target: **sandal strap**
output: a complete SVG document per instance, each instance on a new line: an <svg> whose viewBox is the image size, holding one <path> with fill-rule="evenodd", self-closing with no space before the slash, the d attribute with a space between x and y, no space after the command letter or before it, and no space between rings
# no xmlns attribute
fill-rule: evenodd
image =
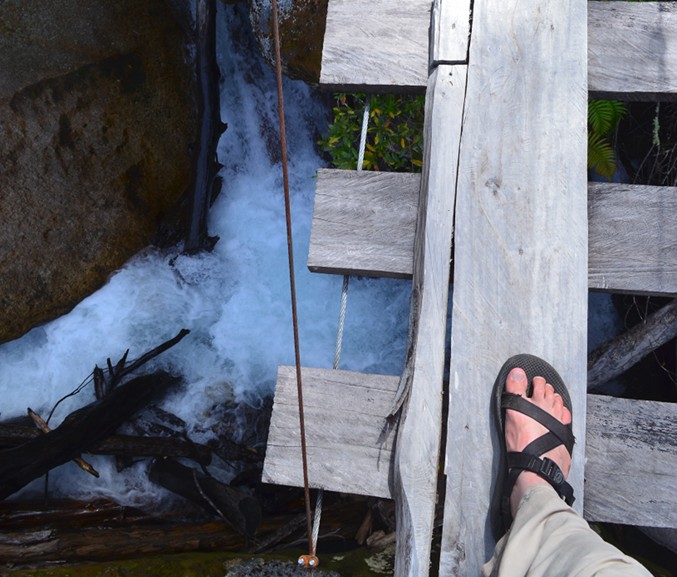
<svg viewBox="0 0 677 577"><path fill-rule="evenodd" d="M501 408L515 410L524 414L530 417L548 429L550 433L558 438L560 443L564 445L569 453L572 454L574 444L575 440L571 426L563 424L548 413L532 403L525 400L522 396L517 394L504 392L501 397ZM537 454L543 454L540 450Z"/></svg>
<svg viewBox="0 0 677 577"><path fill-rule="evenodd" d="M559 466L553 461L547 457L541 458L537 456L523 452L510 452L507 454L508 466L511 470L511 477L515 480L521 471L525 470L535 473L548 482L555 489L558 494L567 504L571 506L575 500L573 489L566 481L564 476Z"/></svg>
<svg viewBox="0 0 677 577"><path fill-rule="evenodd" d="M522 452L532 455L543 455L562 444L559 438L552 433L548 432L534 440L525 447Z"/></svg>

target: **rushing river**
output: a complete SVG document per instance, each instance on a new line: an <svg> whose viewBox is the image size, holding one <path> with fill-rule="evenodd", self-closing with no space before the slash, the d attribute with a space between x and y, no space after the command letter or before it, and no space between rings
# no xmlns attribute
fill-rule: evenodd
<svg viewBox="0 0 677 577"><path fill-rule="evenodd" d="M253 405L273 392L277 365L293 363L293 351L281 168L279 161L275 76L257 55L242 8L219 2L217 30L218 58L222 73L221 114L228 128L221 138L218 154L222 165L223 189L210 214L210 234L221 237L212 252L193 256L182 255L180 249L160 251L151 248L131 259L103 288L80 303L72 312L0 347L0 419L24 415L28 406L46 416L56 402L89 376L95 364L105 366L107 356L116 361L128 349L132 360L186 328L192 331L181 343L160 357L156 365L184 375L187 385L163 401L161 406L186 421L192 431L209 429L209 408L229 398ZM340 302L341 278L309 273L306 268L315 172L324 163L313 146L329 121L326 102L302 82L284 80L287 121L302 364L306 366L332 367ZM352 279L350 288L341 368L384 374L400 374L404 359L410 282L380 279ZM77 497L110 496L124 503L157 502L165 494L146 479L146 461L118 474L111 457L88 457L101 474L100 480L83 474L70 462L50 473L50 493ZM93 387L89 386L60 405L50 424L56 426L68 412L93 400ZM614 321L603 320L599 335L617 331ZM44 485L39 479L22 493L41 490ZM594 309L604 311L608 301L599 300ZM228 470L215 463L215 475ZM193 438L206 442L204 431Z"/></svg>
<svg viewBox="0 0 677 577"><path fill-rule="evenodd" d="M219 2L217 30L218 58L223 76L221 94L222 119L228 126L221 139L218 152L222 165L223 188L210 214L210 234L221 237L213 252L194 256L182 256L179 249L164 252L150 249L130 260L103 288L83 301L72 312L0 348L0 419L25 414L28 406L46 416L57 401L88 377L95 365L105 366L107 356L115 361L128 349L132 360L187 327L192 332L182 342L158 359L159 365L184 375L188 385L161 404L193 426L205 428L204 415L212 405L231 397L251 404L273 392L278 364L294 364L282 179L274 72L258 58L242 9ZM305 366L332 367L341 295L341 277L308 273L305 263L308 248L315 172L323 163L313 145L328 124L326 101L299 81L284 81L300 329L301 358ZM404 356L410 286L408 281L353 279L350 286L341 368L387 374L400 374ZM140 502L159 491L145 479L145 462L120 475L109 457L92 457L93 463L102 475L98 480L83 474L70 462L50 474L50 487L54 494L65 492L74 496L109 495L126 502ZM55 427L68 412L94 399L92 386L60 405L50 424ZM42 489L42 482L34 482L31 489Z"/></svg>

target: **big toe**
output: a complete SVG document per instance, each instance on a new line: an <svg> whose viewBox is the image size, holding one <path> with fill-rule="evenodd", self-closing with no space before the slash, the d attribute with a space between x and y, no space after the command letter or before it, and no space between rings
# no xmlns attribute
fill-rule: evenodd
<svg viewBox="0 0 677 577"><path fill-rule="evenodd" d="M528 386L528 382L526 374L524 370L520 368L514 368L509 373L506 380L506 391L510 393L526 396Z"/></svg>

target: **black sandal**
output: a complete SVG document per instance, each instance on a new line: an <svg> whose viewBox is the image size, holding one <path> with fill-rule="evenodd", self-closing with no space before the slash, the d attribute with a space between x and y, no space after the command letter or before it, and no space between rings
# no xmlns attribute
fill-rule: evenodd
<svg viewBox="0 0 677 577"><path fill-rule="evenodd" d="M575 500L572 487L567 483L561 470L555 462L540 456L562 444L571 455L575 441L571 424L565 425L535 405L527 401L520 395L504 392L506 379L512 369L521 368L526 372L528 383L527 394L530 398L533 392L532 379L537 376L543 377L563 399L564 406L571 411L572 407L570 396L562 379L555 369L545 361L533 355L522 354L509 358L501 369L494 385L494 407L501 449L501 456L498 479L492 504L492 527L495 539L500 539L509 529L513 521L510 505L510 496L516 479L523 470L532 471L550 483L560 496L568 505L572 505ZM507 452L504 425L505 409L512 409L527 415L547 428L548 432L533 441L521 452Z"/></svg>

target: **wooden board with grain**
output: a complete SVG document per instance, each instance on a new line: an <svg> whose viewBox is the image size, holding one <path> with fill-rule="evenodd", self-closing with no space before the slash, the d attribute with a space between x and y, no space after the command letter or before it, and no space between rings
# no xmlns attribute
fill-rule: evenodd
<svg viewBox="0 0 677 577"><path fill-rule="evenodd" d="M589 187L588 208L590 226L589 235L589 288L617 292L629 292L639 294L654 294L677 295L677 187L665 187L613 184L591 183Z"/></svg>
<svg viewBox="0 0 677 577"><path fill-rule="evenodd" d="M654 527L666 527L677 528L677 421L677 404L624 399L593 395L588 395L588 410L590 414L587 423L586 454L586 485L585 518L595 521Z"/></svg>
<svg viewBox="0 0 677 577"><path fill-rule="evenodd" d="M318 171L308 259L308 268L314 272L365 274L371 276L410 277L413 266L413 242L420 184L420 174L321 169Z"/></svg>
<svg viewBox="0 0 677 577"><path fill-rule="evenodd" d="M359 86L359 91L395 92L402 91L422 91L426 86L428 62L428 29L430 21L431 0L331 0L328 5L320 78L320 84L329 88L348 90Z"/></svg>
<svg viewBox="0 0 677 577"><path fill-rule="evenodd" d="M409 342L399 393L404 393L401 417L399 423L393 472L396 509L397 542L395 572L396 577L428 575L436 501L440 442L442 423L442 406L450 267L458 159L465 95L467 65L438 65L431 74L426 95L424 142L424 164L414 246L414 264L409 326Z"/></svg>
<svg viewBox="0 0 677 577"><path fill-rule="evenodd" d="M574 0L564 4L555 0L539 2L539 9L518 0L476 0L474 4L466 99L460 155L455 220L454 283L445 474L447 479L440 567L440 575L476 575L495 547L488 520L497 440L490 408L493 382L505 359L526 351L544 358L556 367L569 386L573 402L574 432L579 439L585 438L587 318L587 91L586 0ZM584 450L582 442L574 448L574 466L569 477L582 506Z"/></svg>
<svg viewBox="0 0 677 577"><path fill-rule="evenodd" d="M321 169L318 174L308 265L311 271L325 273L410 278L412 273L416 202L420 187L420 174L366 173ZM588 283L590 289L641 294L677 295L677 187L661 187L606 183L588 183L589 252Z"/></svg>
<svg viewBox="0 0 677 577"><path fill-rule="evenodd" d="M664 527L677 527L677 430L677 404L622 399L588 394L586 430L586 490L584 514L589 521ZM309 461L311 486L343 493L354 493L392 498L391 468L388 464L392 458L392 435L381 438L381 432L397 388L399 377L367 375L355 372L326 369L303 369L305 408L313 417L308 424ZM280 367L269 447L264 468L264 482L302 487L302 481L295 374L293 367ZM365 387L375 382L374 390L366 392Z"/></svg>
<svg viewBox="0 0 677 577"><path fill-rule="evenodd" d="M440 64L467 64L467 56L470 32L471 4L469 0L433 0L430 32L430 67L432 68Z"/></svg>
<svg viewBox="0 0 677 577"><path fill-rule="evenodd" d="M662 97L677 98L677 4L670 2L643 2L639 3L619 1L607 2L592 1L588 3L588 37L589 41L588 68L591 91L600 97L640 99L648 101Z"/></svg>
<svg viewBox="0 0 677 577"><path fill-rule="evenodd" d="M302 376L309 476L311 487L341 492L386 497L391 496L390 473L394 435L382 436L385 418L392 405L399 380L397 376L367 375L350 371L302 368ZM280 366L279 369L262 481L280 485L303 486L295 367Z"/></svg>
<svg viewBox="0 0 677 577"><path fill-rule="evenodd" d="M428 50L431 2L420 0L331 0L329 3L320 84L333 89L358 91L403 92L420 92L426 88L428 68ZM603 2L588 3L589 36L588 72L589 90L596 95L610 95L621 98L677 98L677 6L671 2L637 3L619 1ZM452 34L443 35L435 25L431 50L432 61L455 62L462 50L466 23L461 16L467 5L465 1L436 0L433 9L440 12L440 25L455 26Z"/></svg>

